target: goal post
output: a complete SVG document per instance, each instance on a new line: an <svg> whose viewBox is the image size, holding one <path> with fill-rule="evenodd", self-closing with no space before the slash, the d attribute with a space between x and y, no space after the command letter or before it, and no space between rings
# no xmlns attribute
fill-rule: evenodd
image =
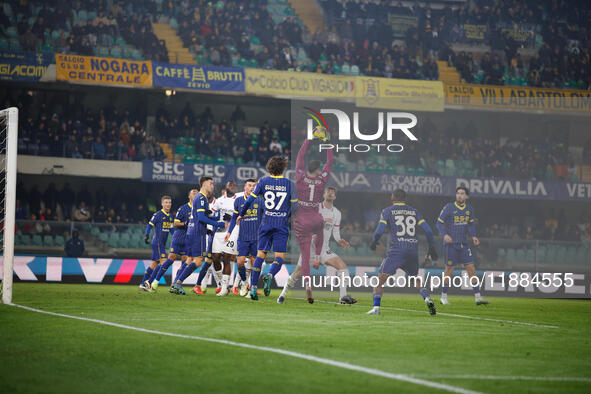
<svg viewBox="0 0 591 394"><path fill-rule="evenodd" d="M18 108L12 107L0 111L0 147L2 155L2 160L0 163L0 171L4 173L4 183L2 190L4 201L0 206L3 211L3 269L2 292L2 303L7 304L12 303L12 298L15 236L16 185L17 177L18 119Z"/></svg>

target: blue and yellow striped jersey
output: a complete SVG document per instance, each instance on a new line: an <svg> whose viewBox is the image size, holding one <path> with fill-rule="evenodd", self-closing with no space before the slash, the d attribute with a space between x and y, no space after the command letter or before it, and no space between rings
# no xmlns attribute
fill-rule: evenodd
<svg viewBox="0 0 591 394"><path fill-rule="evenodd" d="M465 243L467 238L466 237L467 231L469 226L474 226L475 217L473 207L466 203L464 205L460 205L456 202L449 203L444 206L437 220L440 226L436 226L441 230L441 227L444 231L442 235L447 234L452 237L453 243Z"/></svg>
<svg viewBox="0 0 591 394"><path fill-rule="evenodd" d="M162 210L155 213L150 220L149 225L153 226L154 234L152 240L152 244L161 244L166 243L169 234L173 223L173 219L171 215L163 210Z"/></svg>
<svg viewBox="0 0 591 394"><path fill-rule="evenodd" d="M390 236L389 249L401 249L418 248L417 228L425 221L417 209L405 203L400 203L395 203L382 211L380 218L380 222L385 224Z"/></svg>

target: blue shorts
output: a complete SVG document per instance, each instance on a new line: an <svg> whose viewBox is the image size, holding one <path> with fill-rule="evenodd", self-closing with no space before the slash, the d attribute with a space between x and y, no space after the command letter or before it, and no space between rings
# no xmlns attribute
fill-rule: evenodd
<svg viewBox="0 0 591 394"><path fill-rule="evenodd" d="M415 247L411 249L395 249L389 250L379 269L379 273L385 273L389 275L394 275L397 269L399 268L405 271L409 276L417 276L419 266L418 251Z"/></svg>
<svg viewBox="0 0 591 394"><path fill-rule="evenodd" d="M256 256L257 254L257 240L245 241L241 241L240 238L237 242L238 257L239 256Z"/></svg>
<svg viewBox="0 0 591 394"><path fill-rule="evenodd" d="M471 250L467 244L444 244L443 248L443 252L444 262L446 266L451 266L471 264L474 262Z"/></svg>
<svg viewBox="0 0 591 394"><path fill-rule="evenodd" d="M258 249L263 251L268 252L272 247L275 253L285 253L287 250L287 245L289 234L289 227L275 227L262 224L260 228L259 234Z"/></svg>
<svg viewBox="0 0 591 394"><path fill-rule="evenodd" d="M186 254L186 244L183 240L183 242L173 240L173 241L170 248L169 253L178 255L183 256Z"/></svg>
<svg viewBox="0 0 591 394"><path fill-rule="evenodd" d="M204 257L206 254L206 234L197 234L186 238L186 252L187 256L192 257Z"/></svg>
<svg viewBox="0 0 591 394"><path fill-rule="evenodd" d="M166 258L166 248L164 243L159 243L161 244L152 244L152 255L151 260L154 261L160 261L160 259L165 258Z"/></svg>

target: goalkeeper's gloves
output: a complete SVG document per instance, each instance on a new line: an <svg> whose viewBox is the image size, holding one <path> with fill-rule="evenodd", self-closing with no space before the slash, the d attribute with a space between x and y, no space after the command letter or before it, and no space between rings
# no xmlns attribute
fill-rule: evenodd
<svg viewBox="0 0 591 394"><path fill-rule="evenodd" d="M430 245L427 256L431 261L435 261L439 258L438 257L435 247L431 246Z"/></svg>
<svg viewBox="0 0 591 394"><path fill-rule="evenodd" d="M213 236L214 233L213 232L211 229L207 229L206 234L209 236Z"/></svg>
<svg viewBox="0 0 591 394"><path fill-rule="evenodd" d="M372 240L371 244L370 245L370 249L373 251L375 251L377 247L378 241L376 240Z"/></svg>
<svg viewBox="0 0 591 394"><path fill-rule="evenodd" d="M226 213L223 216L223 221L227 221L229 222L231 220L232 216L230 214Z"/></svg>
<svg viewBox="0 0 591 394"><path fill-rule="evenodd" d="M149 235L145 235L144 240L145 244L149 244L150 243L149 240Z"/></svg>

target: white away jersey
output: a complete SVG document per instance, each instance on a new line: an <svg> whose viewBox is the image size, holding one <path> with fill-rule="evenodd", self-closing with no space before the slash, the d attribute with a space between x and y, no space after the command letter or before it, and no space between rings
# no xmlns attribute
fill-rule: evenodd
<svg viewBox="0 0 591 394"><path fill-rule="evenodd" d="M323 250L327 250L329 247L329 242L332 234L334 237L337 242L340 241L340 232L341 212L334 206L330 209L325 207L322 202L319 207L319 213L323 216L324 220L324 235Z"/></svg>
<svg viewBox="0 0 591 394"><path fill-rule="evenodd" d="M210 205L213 212L220 212L220 220L223 220L223 216L226 214L232 216L234 209L234 202L237 197L244 195L244 193L240 192L231 197L227 197L223 195L213 201L211 205ZM218 227L216 232L226 232L226 228L222 227ZM236 226L237 229L240 226Z"/></svg>

